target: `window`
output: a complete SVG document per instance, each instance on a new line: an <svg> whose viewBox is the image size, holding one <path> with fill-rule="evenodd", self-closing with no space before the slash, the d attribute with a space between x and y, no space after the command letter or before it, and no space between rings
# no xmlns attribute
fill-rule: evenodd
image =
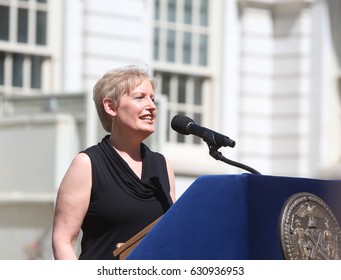
<svg viewBox="0 0 341 280"><path fill-rule="evenodd" d="M168 103L167 122L170 123L173 116L179 114L186 115L194 120L197 124L202 124L204 120L204 116L208 109L204 104L210 93L207 90L211 80L211 76L207 74L210 68L209 53L209 38L211 30L209 24L209 8L208 0L155 0L154 19L154 53L155 75L159 82L158 91L167 97ZM175 134L168 131L166 139L168 143L184 143L198 145L203 143L198 137L186 136L179 134Z"/></svg>
<svg viewBox="0 0 341 280"><path fill-rule="evenodd" d="M10 1L0 0L0 40L1 44L0 53L0 91L9 94L14 93L32 93L36 91L48 90L43 88L43 80L50 75L43 70L44 65L51 62L51 54L48 40L49 20L49 5L55 0L12 0Z"/></svg>
<svg viewBox="0 0 341 280"><path fill-rule="evenodd" d="M203 90L205 79L199 76L169 73L156 71L155 75L159 82L159 89L163 94L167 96L169 112L168 113L168 122L170 124L172 116L180 114L181 115L186 115L193 119L198 124L202 123L203 117L203 113L205 109L203 102ZM173 142L184 143L187 141L191 144L201 144L202 142L198 137L189 137L179 134L171 135L168 130L167 137L167 141Z"/></svg>
<svg viewBox="0 0 341 280"><path fill-rule="evenodd" d="M5 56L4 52L0 52L0 86L3 85L4 85L4 68Z"/></svg>
<svg viewBox="0 0 341 280"><path fill-rule="evenodd" d="M8 7L1 5L0 8L0 40L8 40L9 38L9 7Z"/></svg>
<svg viewBox="0 0 341 280"><path fill-rule="evenodd" d="M13 87L23 87L23 81L24 57L22 54L13 54L12 58L13 58L12 84Z"/></svg>
<svg viewBox="0 0 341 280"><path fill-rule="evenodd" d="M154 52L154 59L168 62L181 63L204 66L208 65L207 54L208 56L209 15L208 0L201 0L197 1L189 0L155 0L155 12L154 17L155 21Z"/></svg>
<svg viewBox="0 0 341 280"><path fill-rule="evenodd" d="M20 8L19 10L18 8L18 27L17 42L28 43L28 9L24 9Z"/></svg>
<svg viewBox="0 0 341 280"><path fill-rule="evenodd" d="M44 11L37 11L36 14L36 44L39 45L46 45L47 42L46 37L47 19L47 13Z"/></svg>

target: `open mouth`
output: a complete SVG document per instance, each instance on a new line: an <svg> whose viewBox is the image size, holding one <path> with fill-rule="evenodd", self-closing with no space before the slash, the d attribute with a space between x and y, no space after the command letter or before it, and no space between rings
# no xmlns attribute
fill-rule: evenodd
<svg viewBox="0 0 341 280"><path fill-rule="evenodd" d="M151 116L144 116L139 119L150 121L154 120L153 119L153 117Z"/></svg>

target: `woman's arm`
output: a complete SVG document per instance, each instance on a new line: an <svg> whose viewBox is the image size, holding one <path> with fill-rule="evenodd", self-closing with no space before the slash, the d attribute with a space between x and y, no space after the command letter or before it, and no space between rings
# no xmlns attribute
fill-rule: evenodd
<svg viewBox="0 0 341 280"><path fill-rule="evenodd" d="M173 169L171 163L166 159L167 170L169 179L170 187L170 195L174 203L176 200L175 183L175 178Z"/></svg>
<svg viewBox="0 0 341 280"><path fill-rule="evenodd" d="M91 162L88 156L83 153L79 153L73 160L62 181L58 191L55 209L54 220L52 235L52 246L55 259L77 259L75 252L75 246L81 227L84 218L88 208L90 197L92 181L91 170Z"/></svg>

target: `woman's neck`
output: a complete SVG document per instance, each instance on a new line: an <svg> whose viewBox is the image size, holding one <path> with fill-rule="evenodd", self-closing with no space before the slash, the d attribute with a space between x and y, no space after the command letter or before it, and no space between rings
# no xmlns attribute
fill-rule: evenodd
<svg viewBox="0 0 341 280"><path fill-rule="evenodd" d="M126 159L128 157L133 160L136 161L141 161L141 142L131 141L134 139L125 139L117 137L117 138L112 135L109 138L109 140L114 149L124 158Z"/></svg>

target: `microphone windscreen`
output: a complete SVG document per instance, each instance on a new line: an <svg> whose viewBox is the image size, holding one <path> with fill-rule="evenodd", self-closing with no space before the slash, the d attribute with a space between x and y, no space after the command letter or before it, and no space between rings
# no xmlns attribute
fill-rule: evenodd
<svg viewBox="0 0 341 280"><path fill-rule="evenodd" d="M190 134L187 132L187 128L190 123L194 123L194 121L190 118L186 116L181 115L177 115L175 116L174 116L171 122L171 125L172 129L181 134L188 135Z"/></svg>

